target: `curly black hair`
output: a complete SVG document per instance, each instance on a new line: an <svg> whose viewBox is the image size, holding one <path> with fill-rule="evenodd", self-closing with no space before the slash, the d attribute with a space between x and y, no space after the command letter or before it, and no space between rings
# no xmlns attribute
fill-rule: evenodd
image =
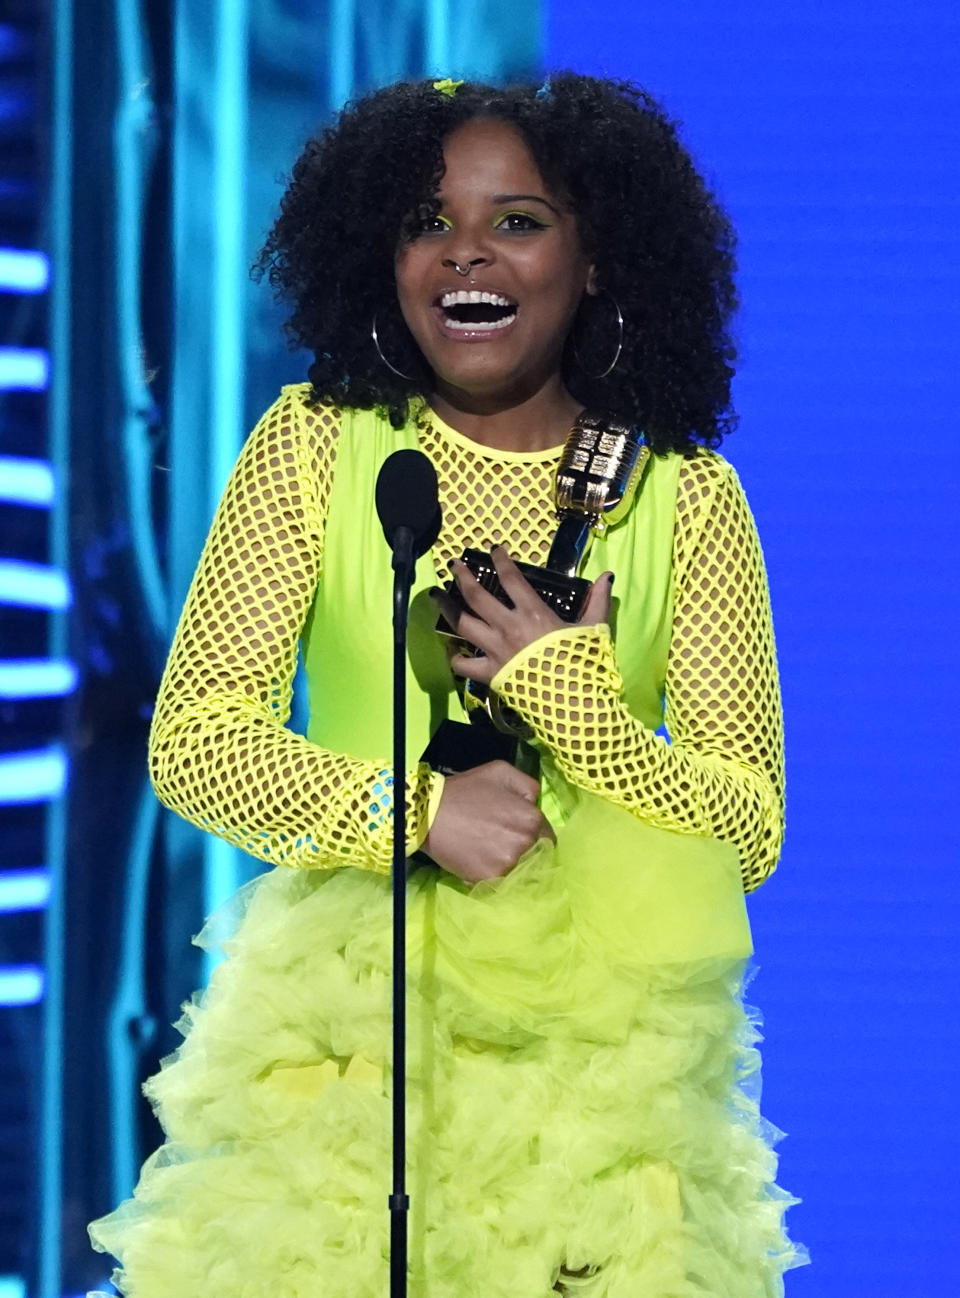
<svg viewBox="0 0 960 1298"><path fill-rule="evenodd" d="M564 351L563 380L580 403L643 427L653 451L691 453L698 443L715 448L736 423L729 401L735 351L729 323L736 304L733 230L678 138L677 127L649 94L633 83L562 72L542 83L498 89L468 81L446 94L429 81L397 83L347 105L334 124L308 143L296 163L277 219L253 269L294 306L286 327L292 344L312 351L315 359L309 370L313 400L339 406L382 409L397 428L408 418L411 400L430 391L432 374L400 315L395 289L394 260L399 241L415 237L425 216L437 214L444 140L470 119L491 118L509 123L522 134L546 182L575 212L582 244L596 267L597 286L613 294L624 317L623 351L614 370L605 378L590 378L609 362L616 342L616 318L608 295L585 296L574 325L578 348ZM382 349L409 380L392 373L379 357L370 333L375 316Z"/></svg>

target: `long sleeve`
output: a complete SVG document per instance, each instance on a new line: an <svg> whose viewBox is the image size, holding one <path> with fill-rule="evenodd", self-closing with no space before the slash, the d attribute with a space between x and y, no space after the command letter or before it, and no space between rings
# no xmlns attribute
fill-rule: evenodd
<svg viewBox="0 0 960 1298"><path fill-rule="evenodd" d="M287 388L261 419L240 454L218 508L182 612L161 683L149 740L150 773L158 799L183 817L272 864L328 868L347 864L389 873L392 847L392 793L387 765L330 752L287 729L299 639L321 572L324 524L338 431L334 412L308 410L300 388ZM423 842L443 781L423 764L408 774L409 852Z"/></svg>
<svg viewBox="0 0 960 1298"><path fill-rule="evenodd" d="M714 836L738 847L745 890L756 888L775 868L782 843L784 794L781 703L766 575L758 537L742 488L732 467L713 453L703 451L683 463L679 482L674 550L674 615L665 687L668 742L631 715L621 697L623 685L608 627L564 628L546 635L505 664L492 683L503 701L521 713L571 782L611 800L653 824L684 833Z"/></svg>

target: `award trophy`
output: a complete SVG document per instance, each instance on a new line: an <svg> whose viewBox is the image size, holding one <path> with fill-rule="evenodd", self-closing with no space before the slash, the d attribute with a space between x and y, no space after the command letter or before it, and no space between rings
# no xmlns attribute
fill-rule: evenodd
<svg viewBox="0 0 960 1298"><path fill-rule="evenodd" d="M585 411L575 421L562 455L555 482L555 503L559 524L544 568L518 561L518 569L561 620L574 623L581 615L591 583L576 575L592 535L602 535L608 527L623 518L630 507L651 454L640 430ZM532 731L515 711L503 706L485 684L468 680L465 687L474 704L468 704L470 720L483 726L492 721L499 732L521 739L530 737ZM482 586L508 607L514 607L500 583L490 554L468 547L461 557ZM468 609L455 582L448 582L445 589L460 611ZM457 638L450 624L442 616L436 626L439 633ZM468 646L476 657L481 651Z"/></svg>

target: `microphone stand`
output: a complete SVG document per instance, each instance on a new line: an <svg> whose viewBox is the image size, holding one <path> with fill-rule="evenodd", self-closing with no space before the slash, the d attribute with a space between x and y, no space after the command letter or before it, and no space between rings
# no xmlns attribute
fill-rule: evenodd
<svg viewBox="0 0 960 1298"><path fill-rule="evenodd" d="M406 635L410 589L414 572L414 535L411 527L397 527L393 540L393 677L394 681L393 744L393 790L394 798L392 876L393 914L393 975L392 992L393 1014L393 1173L392 1192L388 1197L390 1216L390 1298L407 1298L407 1216L410 1200L405 1191L405 1161L406 1139L405 1106L406 863L405 802L406 740Z"/></svg>

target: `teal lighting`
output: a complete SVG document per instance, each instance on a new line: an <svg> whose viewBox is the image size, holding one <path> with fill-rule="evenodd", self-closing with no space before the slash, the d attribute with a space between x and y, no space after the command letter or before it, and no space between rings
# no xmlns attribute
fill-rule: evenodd
<svg viewBox="0 0 960 1298"><path fill-rule="evenodd" d="M138 803L128 858L129 864L119 943L113 953L118 971L115 994L107 1016L108 1101L115 1135L125 1137L113 1140L111 1160L112 1198L118 1202L129 1195L137 1177L137 1143L135 1138L139 1090L138 1070L140 1063L138 1051L131 1049L129 1025L147 1013L148 1003L144 976L143 935L149 923L148 904L150 869L150 848L156 833L159 805L148 782L144 780Z"/></svg>
<svg viewBox="0 0 960 1298"><path fill-rule="evenodd" d="M0 871L0 913L15 913L29 911L43 910L48 904L51 892L51 879L49 870L44 867ZM0 1298L3 1298L2 1284L0 1284Z"/></svg>
<svg viewBox="0 0 960 1298"><path fill-rule="evenodd" d="M129 523L132 543L131 550L140 580L140 592L153 625L159 633L165 625L165 597L152 524L151 483L154 473L153 450L146 424L154 401L147 376L142 329L142 241L150 172L155 144L153 124L159 111L151 95L151 80L142 7L123 0L114 0L119 88L113 134L115 181L115 260L117 360L122 392L122 459L129 496Z"/></svg>
<svg viewBox="0 0 960 1298"><path fill-rule="evenodd" d="M42 391L47 388L49 379L49 356L45 350L2 346L0 350L0 390L33 390Z"/></svg>
<svg viewBox="0 0 960 1298"><path fill-rule="evenodd" d="M38 459L5 455L0 455L0 501L31 506L48 507L54 503L55 484L52 466L48 461Z"/></svg>
<svg viewBox="0 0 960 1298"><path fill-rule="evenodd" d="M23 293L37 293L45 290L49 283L49 262L46 255L37 251L0 248L0 291Z"/></svg>
<svg viewBox="0 0 960 1298"><path fill-rule="evenodd" d="M76 665L68 660L39 659L0 660L0 699L8 700L66 696L73 692L77 685L78 673Z"/></svg>
<svg viewBox="0 0 960 1298"><path fill-rule="evenodd" d="M457 76L456 72L451 72L449 68L451 55L449 0L426 0L426 65L428 69L436 72L438 77Z"/></svg>
<svg viewBox="0 0 960 1298"><path fill-rule="evenodd" d="M49 199L49 246L53 271L49 304L49 342L52 361L48 399L49 449L58 495L64 503L68 498L72 420L71 363L72 245L72 203L74 134L73 83L74 3L57 3L50 8L47 24L51 58L51 137ZM63 1182L61 1160L63 1145L63 1074L65 955L65 918L63 882L67 850L66 799L56 799L47 808L45 854L51 877L50 900L43 913L46 984L42 1006L43 1036L40 1083L40 1141L38 1165L37 1298L60 1298L63 1225ZM67 571L72 558L69 512L62 503L49 511L49 557L58 570ZM62 612L49 616L47 652L55 659L69 656L67 619Z"/></svg>
<svg viewBox="0 0 960 1298"><path fill-rule="evenodd" d="M0 604L41 609L56 610L68 608L71 602L71 593L68 579L64 573L48 565L16 560L0 560Z"/></svg>
<svg viewBox="0 0 960 1298"><path fill-rule="evenodd" d="M246 221L244 183L247 164L247 52L249 16L245 0L218 6L216 60L211 84L214 145L212 181L216 227L211 271L212 343L209 494L207 506L212 515L236 457L244 410L246 252L243 233ZM238 888L240 856L236 848L210 835L204 842L204 904L207 915L219 908ZM204 959L208 975L218 960L208 951Z"/></svg>
<svg viewBox="0 0 960 1298"><path fill-rule="evenodd" d="M63 793L66 784L67 764L65 753L58 747L50 747L45 749L0 755L0 805L13 805L48 801L58 797Z"/></svg>
<svg viewBox="0 0 960 1298"><path fill-rule="evenodd" d="M44 987L44 977L43 970L37 966L28 965L0 966L0 1006L24 1006L38 1003L43 999Z"/></svg>
<svg viewBox="0 0 960 1298"><path fill-rule="evenodd" d="M331 0L328 22L329 26L329 100L335 110L341 109L354 92L355 0Z"/></svg>
<svg viewBox="0 0 960 1298"><path fill-rule="evenodd" d="M0 1298L26 1298L27 1292L26 1282L24 1278L16 1275L0 1275Z"/></svg>

